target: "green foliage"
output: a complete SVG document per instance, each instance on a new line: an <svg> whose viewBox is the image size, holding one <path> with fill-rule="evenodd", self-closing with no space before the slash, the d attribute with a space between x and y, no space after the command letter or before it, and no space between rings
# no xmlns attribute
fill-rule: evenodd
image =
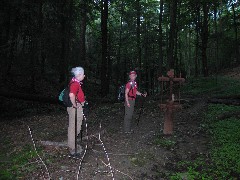
<svg viewBox="0 0 240 180"><path fill-rule="evenodd" d="M157 145L167 148L170 148L174 146L176 142L170 139L167 139L161 136L157 136L157 138L153 140L155 141L153 142L156 146Z"/></svg>
<svg viewBox="0 0 240 180"><path fill-rule="evenodd" d="M219 76L220 77L216 77L202 78L204 77L198 78L190 79L188 84L182 88L183 91L188 94L196 95L200 95L207 94L211 96L217 96L219 97L224 96L228 96L240 94L240 84L238 80L228 78Z"/></svg>
<svg viewBox="0 0 240 180"><path fill-rule="evenodd" d="M32 147L27 145L28 146L24 146L23 149L19 150L10 156L9 156L7 161L4 161L0 163L0 179L18 179L22 174L32 172L35 170L36 170L37 164L31 163L30 164L31 160L37 156L36 152L34 151ZM7 152L4 152L1 151L0 157L3 157L3 153L5 154Z"/></svg>
<svg viewBox="0 0 240 180"><path fill-rule="evenodd" d="M209 167L204 157L198 157L194 162L186 161L179 161L177 165L178 169L180 169L184 170L183 172L179 172L175 173L172 175L170 177L171 180L190 179L201 179L208 180L212 179L210 178L208 173L209 169L208 169Z"/></svg>
<svg viewBox="0 0 240 180"><path fill-rule="evenodd" d="M210 124L215 121L217 121L217 117L224 113L228 113L230 112L235 113L233 112L239 111L239 107L235 106L231 106L222 104L209 104L208 108L208 112L205 114L205 118L206 120L205 124Z"/></svg>
<svg viewBox="0 0 240 180"><path fill-rule="evenodd" d="M240 155L239 153L240 145L239 141L240 137L239 130L240 132L240 120L231 117L223 120L218 120L217 117L223 113L232 113L238 111L240 111L240 107L236 106L232 106L222 105L216 104L218 105L209 105L208 113L206 115L206 119L209 126L212 138L211 153L210 151L212 162L213 160L215 170L215 174L219 177L225 178L229 178L235 175L240 173Z"/></svg>
<svg viewBox="0 0 240 180"><path fill-rule="evenodd" d="M178 169L181 169L181 172L177 172L172 175L171 178L173 180L186 178L187 179L236 179L240 173L240 153L239 155L240 143L239 141L240 137L240 120L235 118L228 118L220 121L217 117L224 113L231 112L240 111L240 107L236 106L219 105L211 104L205 116L205 122L207 129L210 134L211 138L210 151L210 159L205 156L198 159L192 162L187 161L183 162L178 162Z"/></svg>

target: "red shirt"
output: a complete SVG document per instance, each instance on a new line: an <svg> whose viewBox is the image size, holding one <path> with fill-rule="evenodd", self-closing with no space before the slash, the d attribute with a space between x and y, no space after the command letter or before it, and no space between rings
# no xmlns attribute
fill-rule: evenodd
<svg viewBox="0 0 240 180"><path fill-rule="evenodd" d="M134 81L129 81L126 85L125 87L128 89L129 89L129 94L128 92L129 99L135 99L136 98L137 88L137 83Z"/></svg>
<svg viewBox="0 0 240 180"><path fill-rule="evenodd" d="M76 97L77 102L80 102L81 103L85 101L85 98L84 93L81 86L80 81L79 81L75 78L73 78L70 82L70 93L73 93Z"/></svg>

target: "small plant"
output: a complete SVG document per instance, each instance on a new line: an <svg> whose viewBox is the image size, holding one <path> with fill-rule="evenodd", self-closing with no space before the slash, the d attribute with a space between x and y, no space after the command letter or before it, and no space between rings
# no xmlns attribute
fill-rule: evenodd
<svg viewBox="0 0 240 180"><path fill-rule="evenodd" d="M152 142L156 145L157 145L167 148L171 148L177 143L175 141L168 139L167 139L163 137L159 136Z"/></svg>
<svg viewBox="0 0 240 180"><path fill-rule="evenodd" d="M11 155L11 157L9 157L9 161L4 162L0 164L0 179L15 179L25 173L33 172L37 168L37 164L32 163L28 163L34 158L37 156L36 152L33 150L31 146L27 145L21 150L20 150L14 154Z"/></svg>
<svg viewBox="0 0 240 180"><path fill-rule="evenodd" d="M140 152L140 153L136 155L131 157L130 160L131 163L136 166L142 167L150 161L151 161L155 158L154 157L151 153Z"/></svg>

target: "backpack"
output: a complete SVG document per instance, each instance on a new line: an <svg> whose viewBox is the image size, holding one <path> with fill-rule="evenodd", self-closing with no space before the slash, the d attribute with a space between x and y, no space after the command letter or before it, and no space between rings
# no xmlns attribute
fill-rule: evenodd
<svg viewBox="0 0 240 180"><path fill-rule="evenodd" d="M70 86L73 82L69 84L66 88L62 90L59 96L59 101L61 101L65 107L72 107L72 103L69 96L70 90Z"/></svg>
<svg viewBox="0 0 240 180"><path fill-rule="evenodd" d="M119 87L118 94L118 100L120 101L124 101L125 99L125 85L123 85Z"/></svg>
<svg viewBox="0 0 240 180"><path fill-rule="evenodd" d="M125 99L125 85L123 85L119 87L118 94L118 100L120 101L124 101ZM133 83L130 88L129 93L132 89L132 93L133 93L133 89L134 85ZM129 95L129 94L127 95L132 98L134 97L130 96Z"/></svg>

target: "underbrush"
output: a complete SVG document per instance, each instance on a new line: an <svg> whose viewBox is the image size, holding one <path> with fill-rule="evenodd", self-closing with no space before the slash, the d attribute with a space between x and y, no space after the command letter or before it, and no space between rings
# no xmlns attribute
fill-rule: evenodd
<svg viewBox="0 0 240 180"><path fill-rule="evenodd" d="M200 78L196 78L188 80L188 84L184 86L183 87L182 89L184 93L188 94L197 95L206 95L219 97L232 96L236 95L240 95L240 84L238 80L229 78L227 77L222 77L218 76L220 77L210 77L206 78L202 77Z"/></svg>
<svg viewBox="0 0 240 180"><path fill-rule="evenodd" d="M240 106L235 106L220 104L209 104L208 109L205 115L202 126L205 127L205 131L211 139L209 143L209 154L201 155L196 159L192 161L182 161L178 162L177 167L178 172L173 173L170 177L171 180L190 179L202 179L206 180L223 179L235 180L240 179L240 152L239 154L240 146L240 120L239 116L235 116L236 114L240 114ZM208 78L200 78L192 80L188 85L183 88L184 93L200 96L198 95L207 95L210 97L239 97L240 93L240 82L237 80L224 77L219 77L217 78L212 77Z"/></svg>
<svg viewBox="0 0 240 180"><path fill-rule="evenodd" d="M8 148L2 148L0 152L0 157L4 160L0 162L0 179L3 180L21 179L23 178L22 176L27 173L34 172L38 166L39 162L35 161L33 161L37 156L37 154L31 146L27 145L21 149L17 149L13 147L8 146ZM15 152L8 152L12 150Z"/></svg>
<svg viewBox="0 0 240 180"><path fill-rule="evenodd" d="M239 151L240 147L240 119L238 118L231 117L224 119L219 119L220 115L224 113L240 112L240 107L236 106L231 106L215 104L210 104L207 112L205 116L205 121L204 121L207 132L211 138L211 142L209 145L209 155L202 156L192 162L184 161L178 162L178 168L181 172L174 173L171 177L172 180L183 179L205 179L209 180L216 179L232 179L232 180L240 178L240 155Z"/></svg>

